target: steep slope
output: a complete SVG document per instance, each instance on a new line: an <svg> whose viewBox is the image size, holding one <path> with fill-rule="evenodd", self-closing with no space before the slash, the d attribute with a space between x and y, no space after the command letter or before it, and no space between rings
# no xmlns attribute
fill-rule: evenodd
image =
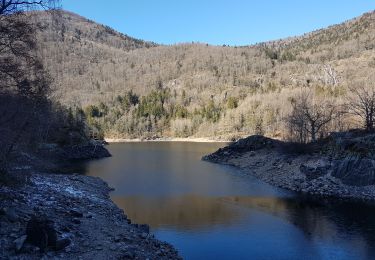
<svg viewBox="0 0 375 260"><path fill-rule="evenodd" d="M59 99L63 101L71 101L73 96L80 96L84 99L78 101L90 100L90 94L92 94L92 87L100 84L104 74L111 78L114 69L112 66L107 72L104 65L108 62L112 64L113 58L123 55L132 50L143 48L151 48L157 46L157 44L136 39L118 32L107 26L98 24L76 14L64 11L58 12L40 12L34 13L33 18L40 29L38 37L40 44L40 50L46 66L54 79L57 86L56 91L59 95ZM97 96L101 94L97 91L92 95ZM111 84L106 84L104 88L108 88Z"/></svg>
<svg viewBox="0 0 375 260"><path fill-rule="evenodd" d="M55 19L54 28L47 27L40 32L42 54L46 64L57 83L56 94L61 101L70 106L81 106L96 105L92 122L103 129L107 136L136 137L141 135L178 136L221 136L227 139L229 134L243 135L257 132L275 136L283 134L284 125L283 120L290 110L289 100L303 89L312 89L318 96L331 98L336 102L342 102L348 92L347 87L355 82L366 82L375 69L375 11L341 24L293 38L243 47L212 46L204 44L181 44L169 46L163 46L136 40L73 14L64 12L52 18L47 13L39 13L35 18L38 23L45 19ZM138 102L125 102L133 93ZM335 122L334 128L340 123Z"/></svg>

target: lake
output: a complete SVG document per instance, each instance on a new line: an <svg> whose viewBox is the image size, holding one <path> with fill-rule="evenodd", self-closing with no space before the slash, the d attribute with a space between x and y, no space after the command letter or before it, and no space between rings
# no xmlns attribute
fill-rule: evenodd
<svg viewBox="0 0 375 260"><path fill-rule="evenodd" d="M116 189L111 195L115 203L122 208L132 221L140 224L147 223L157 238L169 242L177 248L181 256L188 259L375 259L375 207L371 204L340 202L330 200L314 199L270 186L234 168L201 161L201 157L225 145L220 143L150 142L145 143L130 143L112 144L108 146L113 157L85 163L84 168L85 174L102 178Z"/></svg>

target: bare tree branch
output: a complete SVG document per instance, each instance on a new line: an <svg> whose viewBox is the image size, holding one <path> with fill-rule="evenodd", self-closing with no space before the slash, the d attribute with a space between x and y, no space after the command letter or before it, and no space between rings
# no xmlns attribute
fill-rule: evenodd
<svg viewBox="0 0 375 260"><path fill-rule="evenodd" d="M341 114L341 111L336 107L329 104L329 102L322 100L318 103L316 102L310 93L306 92L293 99L292 104L292 114L287 118L287 122L289 126L291 132L298 136L299 142L305 142L309 139L313 142L317 141L318 135L324 134L321 132L324 127L339 115ZM309 134L310 138L306 138Z"/></svg>
<svg viewBox="0 0 375 260"><path fill-rule="evenodd" d="M357 84L350 87L350 91L353 93L352 97L348 99L349 112L355 115L360 117L363 121L364 126L366 130L370 131L374 129L375 117L375 90L374 86L366 86L364 82L359 85Z"/></svg>

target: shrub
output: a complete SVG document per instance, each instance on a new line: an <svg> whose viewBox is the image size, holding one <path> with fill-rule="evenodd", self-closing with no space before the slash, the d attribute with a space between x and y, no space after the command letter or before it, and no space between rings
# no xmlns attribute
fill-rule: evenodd
<svg viewBox="0 0 375 260"><path fill-rule="evenodd" d="M238 107L238 98L233 97L229 97L227 101L227 108L230 109L234 109Z"/></svg>

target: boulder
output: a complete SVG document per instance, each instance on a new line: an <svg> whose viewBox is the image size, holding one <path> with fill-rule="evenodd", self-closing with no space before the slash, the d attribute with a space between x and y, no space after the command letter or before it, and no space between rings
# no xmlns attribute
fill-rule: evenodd
<svg viewBox="0 0 375 260"><path fill-rule="evenodd" d="M37 247L39 247L41 252L45 252L48 248L56 251L61 250L68 246L72 242L67 238L57 239L57 233L54 227L54 222L42 216L34 216L27 222L26 233L26 242Z"/></svg>
<svg viewBox="0 0 375 260"><path fill-rule="evenodd" d="M20 237L15 240L13 241L15 242L13 242L16 249L16 251L20 251L22 248L27 237L28 236L24 235Z"/></svg>
<svg viewBox="0 0 375 260"><path fill-rule="evenodd" d="M76 209L71 209L69 212L69 214L76 218L81 218L83 217L83 213Z"/></svg>
<svg viewBox="0 0 375 260"><path fill-rule="evenodd" d="M305 165L306 164L301 164L300 167L300 172L304 174L305 175L307 180L310 181L318 178L327 174L329 170L330 166L329 165L319 166L314 167Z"/></svg>
<svg viewBox="0 0 375 260"><path fill-rule="evenodd" d="M370 158L352 157L346 157L343 159L335 161L333 169L332 175L342 180L343 183L348 185L357 186L375 185L375 160Z"/></svg>
<svg viewBox="0 0 375 260"><path fill-rule="evenodd" d="M16 212L13 208L9 208L5 210L5 212L7 219L11 222L16 222L19 218Z"/></svg>
<svg viewBox="0 0 375 260"><path fill-rule="evenodd" d="M150 228L149 225L145 224L138 224L138 228L144 232L148 234L150 232Z"/></svg>
<svg viewBox="0 0 375 260"><path fill-rule="evenodd" d="M40 248L41 252L43 252L49 247L56 247L57 236L53 221L51 221L44 217L33 216L27 223L26 232L27 239L25 240L29 243Z"/></svg>

